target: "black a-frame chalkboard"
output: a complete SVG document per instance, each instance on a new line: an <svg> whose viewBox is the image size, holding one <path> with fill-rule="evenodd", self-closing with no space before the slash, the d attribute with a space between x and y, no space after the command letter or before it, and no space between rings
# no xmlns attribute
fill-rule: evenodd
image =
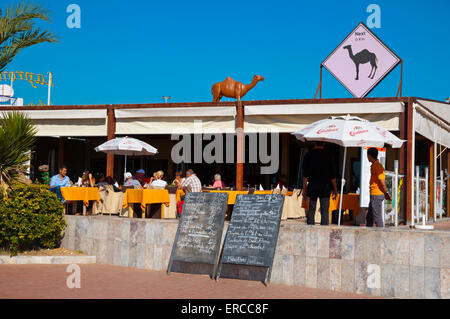
<svg viewBox="0 0 450 319"><path fill-rule="evenodd" d="M183 210L179 222L167 271L169 275L171 271L189 273L210 273L211 278L213 278L217 265L220 249L228 199L228 193L187 193L184 200Z"/></svg>
<svg viewBox="0 0 450 319"><path fill-rule="evenodd" d="M224 265L233 265L235 269L223 277L256 280L262 280L266 286L270 279L271 271L277 242L284 199L284 195L271 194L273 195L238 195L234 207L230 223L226 234L218 271L216 275L216 281L220 277L222 269ZM246 278L242 278L241 273L246 273Z"/></svg>

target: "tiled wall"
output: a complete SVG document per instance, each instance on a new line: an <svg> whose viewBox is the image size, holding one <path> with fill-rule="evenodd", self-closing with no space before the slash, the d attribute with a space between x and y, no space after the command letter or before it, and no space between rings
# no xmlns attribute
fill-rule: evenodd
<svg viewBox="0 0 450 319"><path fill-rule="evenodd" d="M282 223L270 282L307 287L399 298L450 298L450 232L438 231L431 232L403 229L372 229L357 227L309 226L290 222ZM178 223L176 220L132 219L101 216L66 216L68 226L62 245L69 249L78 249L90 254L96 255L98 263L166 271Z"/></svg>

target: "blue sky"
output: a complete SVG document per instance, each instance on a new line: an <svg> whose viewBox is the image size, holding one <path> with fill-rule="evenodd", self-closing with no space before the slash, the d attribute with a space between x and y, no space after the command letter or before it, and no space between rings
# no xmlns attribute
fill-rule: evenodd
<svg viewBox="0 0 450 319"><path fill-rule="evenodd" d="M58 44L44 44L25 49L8 67L8 71L26 71L36 73L51 71L54 75L55 86L52 92L52 101L55 105L88 104L154 103L163 102L162 95L172 95L172 102L199 102L212 100L211 85L229 76L244 83L250 82L254 74L263 75L266 79L246 95L244 100L303 98L313 98L319 81L319 65L361 20L364 24L370 14L366 12L367 5L374 3L381 7L381 29L372 29L404 62L403 95L443 100L450 96L450 0L412 1L373 0L271 1L194 1L52 0L39 0L52 11L52 23L43 25L55 31L60 41ZM24 97L25 104L46 102L47 88L33 88L26 82L15 82L16 96ZM324 69L323 98L351 97L350 93ZM399 65L369 96L395 96L400 78ZM73 2L81 7L81 29L68 29L66 7ZM0 5L3 7L12 0L3 0Z"/></svg>

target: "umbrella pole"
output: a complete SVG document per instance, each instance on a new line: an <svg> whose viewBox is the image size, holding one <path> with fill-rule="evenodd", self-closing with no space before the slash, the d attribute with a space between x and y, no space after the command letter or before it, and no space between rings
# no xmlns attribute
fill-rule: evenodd
<svg viewBox="0 0 450 319"><path fill-rule="evenodd" d="M124 178L125 178L127 163L127 156L125 153L124 167Z"/></svg>
<svg viewBox="0 0 450 319"><path fill-rule="evenodd" d="M341 221L342 202L343 196L344 178L346 163L346 151L347 147L344 147L344 154L343 165L341 182L341 186L339 202L339 211L338 220L338 224L340 227Z"/></svg>

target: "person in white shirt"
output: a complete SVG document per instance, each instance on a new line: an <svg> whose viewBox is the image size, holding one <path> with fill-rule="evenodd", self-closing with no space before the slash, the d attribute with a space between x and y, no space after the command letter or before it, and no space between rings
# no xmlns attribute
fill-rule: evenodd
<svg viewBox="0 0 450 319"><path fill-rule="evenodd" d="M164 175L164 172L160 170L160 171L155 172L152 179L150 186L151 187L165 187L167 186L167 182L162 179Z"/></svg>

